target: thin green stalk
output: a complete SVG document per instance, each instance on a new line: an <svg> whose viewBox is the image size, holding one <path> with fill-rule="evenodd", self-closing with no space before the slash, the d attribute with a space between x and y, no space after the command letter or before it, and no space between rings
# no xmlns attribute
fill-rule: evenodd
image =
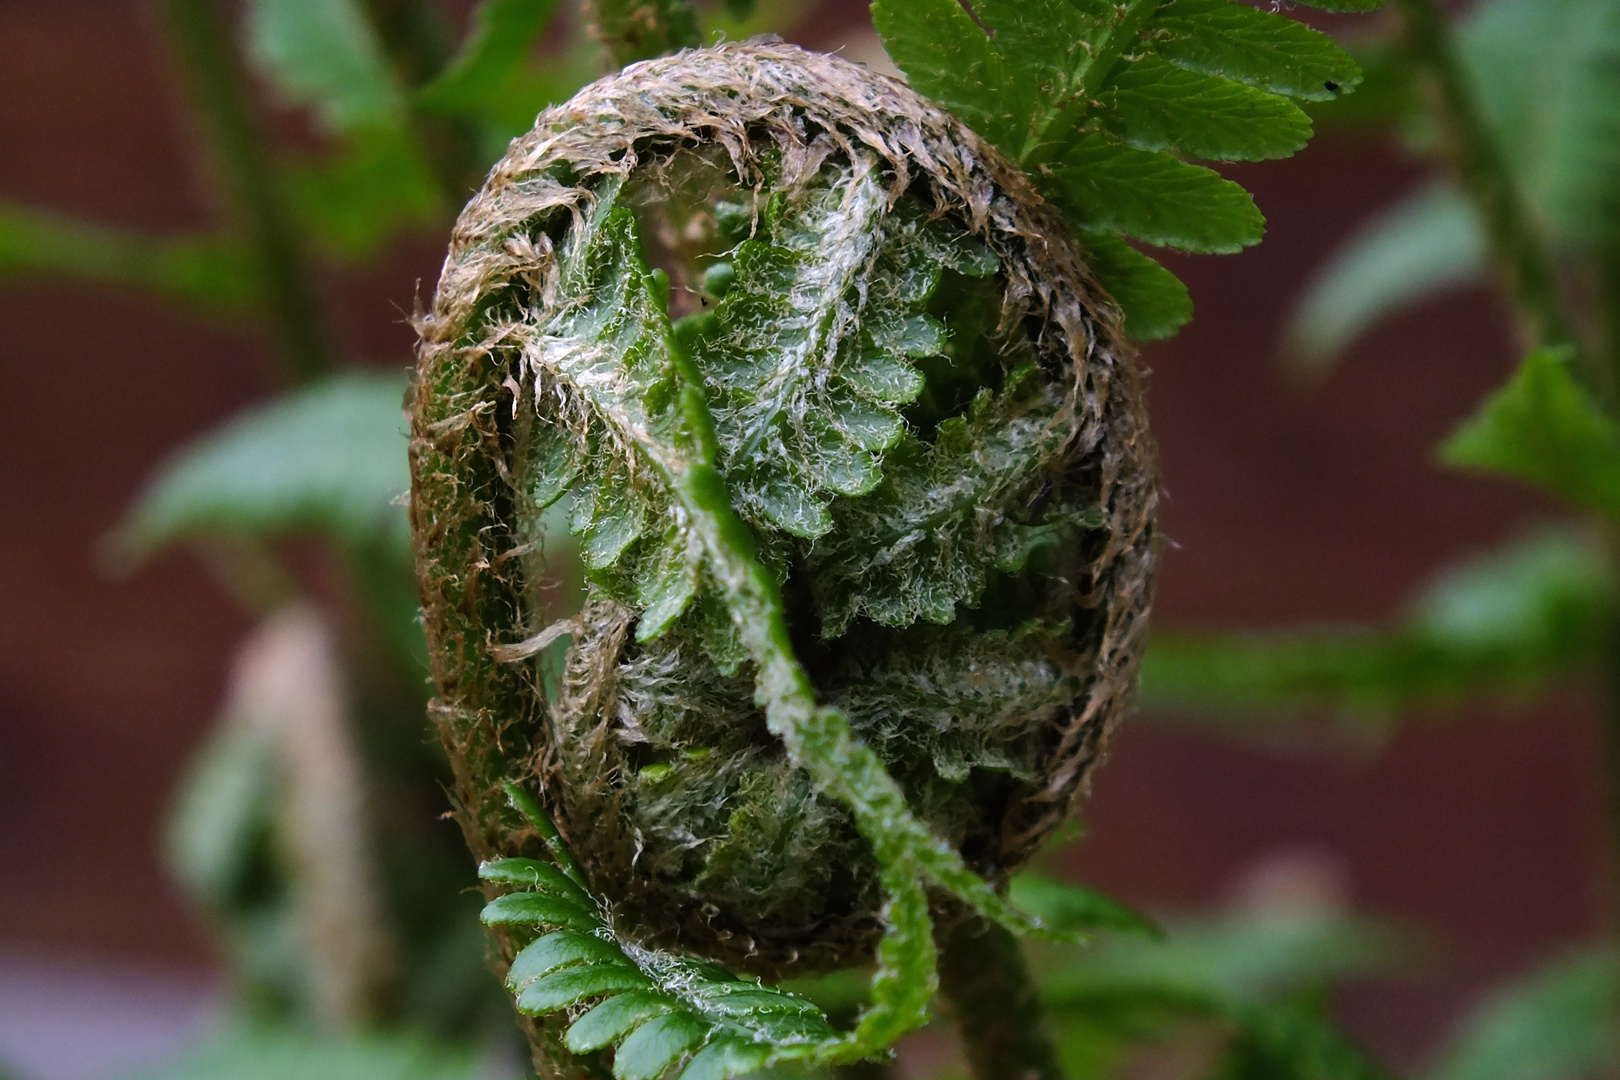
<svg viewBox="0 0 1620 1080"><path fill-rule="evenodd" d="M362 0L362 5L395 75L408 90L425 85L443 71L451 56L439 11L422 0ZM479 161L475 134L467 124L450 118L426 115L414 106L410 111L411 128L424 152L449 205L457 210L480 186L486 162Z"/></svg>
<svg viewBox="0 0 1620 1080"><path fill-rule="evenodd" d="M1404 38L1411 61L1427 85L1432 111L1439 123L1451 165L1482 217L1489 245L1515 311L1524 348L1574 343L1573 323L1565 310L1551 253L1460 58L1451 24L1437 0L1398 0L1404 16Z"/></svg>
<svg viewBox="0 0 1620 1080"><path fill-rule="evenodd" d="M247 85L237 64L233 41L217 0L158 0L174 47L210 145L216 168L258 277L263 303L285 378L294 384L310 380L330 369L335 358L302 239L292 224L276 188L275 173L251 107Z"/></svg>
<svg viewBox="0 0 1620 1080"><path fill-rule="evenodd" d="M1010 932L976 914L970 914L954 923L943 935L939 972L941 992L952 1008L974 1080L1064 1080L1037 989L1030 976L1020 944Z"/></svg>

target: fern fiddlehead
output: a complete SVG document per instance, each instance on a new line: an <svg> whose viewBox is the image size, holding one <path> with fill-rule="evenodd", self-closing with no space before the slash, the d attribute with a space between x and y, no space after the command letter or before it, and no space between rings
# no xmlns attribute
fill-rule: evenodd
<svg viewBox="0 0 1620 1080"><path fill-rule="evenodd" d="M461 216L423 334L412 404L413 516L441 732L456 768L458 815L493 887L523 886L488 909L542 1065L596 1069L589 1055L610 1046L616 1076L730 1077L774 1060L844 1061L871 1055L923 1021L936 980L929 889L1017 931L1033 927L995 891L1068 812L1129 692L1144 627L1155 547L1156 473L1130 350L1059 219L995 151L919 95L855 65L780 44L728 45L631 66L540 117ZM851 1032L837 1032L808 1004L751 980L875 959L872 1003ZM545 525L563 505L587 585L581 611L561 620L548 604Z"/></svg>

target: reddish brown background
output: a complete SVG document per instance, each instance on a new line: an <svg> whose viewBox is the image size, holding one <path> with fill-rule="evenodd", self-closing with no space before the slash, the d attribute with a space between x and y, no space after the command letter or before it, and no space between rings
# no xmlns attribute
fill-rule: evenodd
<svg viewBox="0 0 1620 1080"><path fill-rule="evenodd" d="M121 582L97 574L93 549L165 452L273 388L265 357L249 338L114 290L0 282L0 356L5 408L0 434L0 946L206 965L208 947L163 876L155 854L160 810L189 750L208 725L231 649L247 621L189 559L173 555ZM1512 364L1498 305L1480 294L1429 306L1362 341L1341 371L1321 386L1299 386L1279 373L1278 324L1313 264L1363 215L1414 182L1416 167L1374 143L1325 139L1294 161L1237 168L1270 219L1270 239L1243 257L1175 260L1198 302L1198 320L1174 342L1144 349L1169 492L1165 522L1177 545L1164 562L1159 619L1249 625L1389 617L1423 578L1454 555L1492 543L1547 512L1510 490L1434 470L1429 448ZM1220 901L1247 867L1282 850L1316 849L1338 860L1358 907L1429 928L1436 944L1416 976L1345 994L1345 1022L1397 1065L1421 1061L1474 993L1600 928L1605 897L1598 739L1588 703L1575 691L1551 707L1415 724L1379 753L1249 749L1144 717L1123 729L1089 811L1091 834L1074 864L1090 881L1159 912ZM211 213L148 11L136 0L0 0L0 196L148 228L196 227ZM343 328L353 355L402 366L412 340L400 314L437 267L431 242L344 286ZM845 0L795 35L810 45L834 46L858 30L861 4Z"/></svg>

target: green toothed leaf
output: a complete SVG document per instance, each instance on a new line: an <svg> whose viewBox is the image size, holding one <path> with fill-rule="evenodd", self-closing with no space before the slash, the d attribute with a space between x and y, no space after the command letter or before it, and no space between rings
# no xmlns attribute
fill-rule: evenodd
<svg viewBox="0 0 1620 1080"><path fill-rule="evenodd" d="M571 1025L565 1035L565 1043L574 1053L586 1053L601 1049L620 1040L645 1021L668 1013L677 1007L673 999L656 992L632 991L608 998L589 1010Z"/></svg>
<svg viewBox="0 0 1620 1080"><path fill-rule="evenodd" d="M1193 317L1193 305L1186 286L1170 271L1110 233L1084 233L1081 238L1087 266L1120 307L1124 316L1126 333L1136 341L1155 340L1172 336Z"/></svg>
<svg viewBox="0 0 1620 1080"><path fill-rule="evenodd" d="M613 1071L617 1080L655 1080L707 1034L707 1026L691 1015L679 1012L673 1012L649 1020L636 1028L619 1045L615 1052Z"/></svg>
<svg viewBox="0 0 1620 1080"><path fill-rule="evenodd" d="M605 966L626 966L623 951L611 940L575 931L557 931L538 938L519 953L508 972L506 986L515 993L520 993L531 983L560 969L576 965Z"/></svg>
<svg viewBox="0 0 1620 1080"><path fill-rule="evenodd" d="M513 893L498 898L485 906L481 916L486 925L525 925L542 924L583 932L590 932L600 928L602 924L599 916L587 907L550 895L535 893Z"/></svg>
<svg viewBox="0 0 1620 1080"><path fill-rule="evenodd" d="M1085 231L1115 231L1148 243L1204 253L1233 253L1260 241L1265 221L1249 195L1235 183L1206 168L1192 165L1167 155L1134 149L1103 135L1085 135L1073 141L1055 163L1049 192L1076 228Z"/></svg>
<svg viewBox="0 0 1620 1080"><path fill-rule="evenodd" d="M530 859L510 858L484 862L479 869L479 875L483 880L526 887L549 893L588 909L593 902L583 888L554 865Z"/></svg>
<svg viewBox="0 0 1620 1080"><path fill-rule="evenodd" d="M583 1000L617 992L646 989L652 982L631 965L592 964L554 972L530 982L516 997L518 1011L530 1015L546 1015L569 1007Z"/></svg>
<svg viewBox="0 0 1620 1080"><path fill-rule="evenodd" d="M1039 94L1036 83L1009 64L957 0L873 0L872 19L892 60L905 72L912 87L956 115L1009 155L1017 156L1024 140L1027 121Z"/></svg>
<svg viewBox="0 0 1620 1080"><path fill-rule="evenodd" d="M479 870L483 880L537 891L513 891L485 905L485 923L542 932L515 957L506 979L521 1012L538 1016L579 1008L563 1040L574 1054L613 1048L615 1076L625 1080L654 1080L690 1053L698 1075L726 1080L773 1060L845 1061L871 1050L834 1029L812 1001L732 974L719 967L640 947L628 948L593 911L597 905L566 867L576 864L539 805L518 789L514 801L544 833L559 865L519 858L488 861ZM908 886L921 904L907 928L931 949L926 895L913 878ZM558 898L580 894L580 905ZM921 1021L908 1013L913 1028Z"/></svg>
<svg viewBox="0 0 1620 1080"><path fill-rule="evenodd" d="M1127 145L1144 150L1179 152L1207 159L1254 161L1287 157L1304 147L1312 132L1309 118L1287 99L1222 78L1203 74L1148 56L1119 66L1100 96L1110 132Z"/></svg>
<svg viewBox="0 0 1620 1080"><path fill-rule="evenodd" d="M1325 101L1354 89L1362 79L1356 63L1327 37L1279 14L1229 0L978 0L967 8L953 0L875 0L872 17L885 46L912 86L953 111L1025 168L1086 239L1095 271L1122 304L1130 333L1144 337L1167 337L1190 317L1190 301L1172 276L1118 242L1118 235L1195 252L1233 253L1260 240L1264 220L1241 186L1182 159L1182 154L1216 160L1261 160L1288 156L1303 146L1312 131L1309 120L1292 101ZM1372 10L1378 0L1323 0L1332 10Z"/></svg>
<svg viewBox="0 0 1620 1080"><path fill-rule="evenodd" d="M1330 100L1359 86L1362 76L1356 62L1328 37L1275 11L1255 8L1228 0L1170 0L1160 8L1156 21L1156 54L1163 59L1191 70L1229 79L1301 100L1316 101Z"/></svg>

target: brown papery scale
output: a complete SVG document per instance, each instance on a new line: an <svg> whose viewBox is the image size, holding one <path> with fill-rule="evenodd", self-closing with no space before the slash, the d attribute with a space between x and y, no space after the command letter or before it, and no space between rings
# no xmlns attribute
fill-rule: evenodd
<svg viewBox="0 0 1620 1080"><path fill-rule="evenodd" d="M634 64L540 115L460 216L421 340L412 401L412 518L437 698L432 710L455 768L457 815L480 858L535 851L535 835L500 794L503 780L536 789L620 930L635 940L770 976L865 961L882 931L879 858L844 804L767 724L777 671L806 673L818 708L835 708L899 783L914 814L993 884L1021 867L1076 803L1130 694L1143 641L1156 547L1156 465L1132 350L1072 235L1022 174L965 126L897 81L841 59L774 43L739 43ZM777 591L784 633L755 625L738 567L759 569ZM701 497L718 489L730 510L704 517Z"/></svg>

